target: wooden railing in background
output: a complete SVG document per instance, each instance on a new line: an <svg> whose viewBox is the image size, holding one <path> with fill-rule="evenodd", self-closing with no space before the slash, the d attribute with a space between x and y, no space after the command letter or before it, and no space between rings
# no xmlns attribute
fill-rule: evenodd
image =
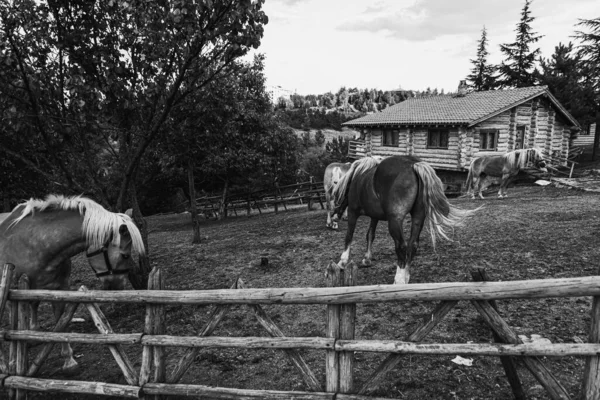
<svg viewBox="0 0 600 400"><path fill-rule="evenodd" d="M224 209L226 213L231 211L237 216L237 210L246 210L248 216L256 209L261 215L264 210L273 207L276 214L281 206L286 210L288 205L293 204L306 204L310 211L314 202L318 202L324 210L325 193L322 181L315 181L312 177L309 181L283 186L276 185L271 189L264 189L248 192L231 194L225 199ZM196 199L196 205L199 212L204 213L209 216L219 211L222 200L222 195L200 197Z"/></svg>
<svg viewBox="0 0 600 400"><path fill-rule="evenodd" d="M149 291L67 291L27 290L27 278L21 278L18 290L9 290L13 267L8 265L3 268L0 280L0 318L8 298L12 311L10 330L0 332L0 338L9 344L9 363L0 363L0 390L8 389L10 398L26 399L26 391L96 394L129 398L146 398L163 395L188 396L215 396L220 398L317 399L365 400L373 398L366 396L406 354L447 354L507 356L518 357L545 389L551 399L569 399L570 395L537 356L582 356L587 358L581 397L587 400L600 398L600 276L574 278L500 282L457 282L402 285L339 286L355 282L356 267L351 263L343 269L332 263L328 268L328 288L294 288L246 289L239 279L232 289L193 291L162 290L161 271L155 268L149 276ZM309 392L236 389L177 383L201 347L256 348L280 349L285 351L302 376ZM493 300L522 298L529 299L594 296L592 311L589 343L523 343L494 307ZM101 344L109 346L128 384L124 385L109 383L34 378L28 365L27 342L40 342L52 345L60 342ZM358 340L354 338L356 303L398 302L407 300L441 301L405 340ZM75 304L83 303L94 319L100 334L66 333L57 328L50 332L29 331L26 304L31 301L64 301ZM459 301L469 301L493 330L499 343L420 343ZM326 337L285 337L262 308L263 304L297 305L304 304L327 304L327 320ZM199 336L187 337L168 335L164 306L168 304L188 305L215 304L215 309ZM232 304L248 304L270 337L208 337ZM95 303L146 304L145 332L129 334L115 334ZM354 388L353 369L355 351L390 353L388 357L360 388ZM326 373L324 389L296 349L319 349L325 351ZM164 346L186 347L189 351L168 374ZM121 348L123 344L142 346L141 369L136 371ZM43 362L39 355L35 359L36 371Z"/></svg>

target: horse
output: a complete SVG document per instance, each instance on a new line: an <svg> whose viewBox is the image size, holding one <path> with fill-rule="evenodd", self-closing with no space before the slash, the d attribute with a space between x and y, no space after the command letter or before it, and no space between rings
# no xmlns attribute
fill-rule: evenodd
<svg viewBox="0 0 600 400"><path fill-rule="evenodd" d="M358 217L363 213L371 219L367 235L367 251L362 262L362 266L371 266L372 246L377 225L380 220L388 221L388 230L394 240L397 259L394 284L408 284L410 277L410 268L412 261L418 250L420 233L426 221L434 248L437 236L449 240L447 230L463 224L463 220L478 210L464 210L450 205L443 191L443 185L432 166L413 156L392 156L381 160L370 156L355 161L334 189L334 194L336 205L336 213L339 217L346 206L348 211L348 225L345 241L345 247L338 264L343 268L349 261L351 244ZM410 213L411 217L410 235L407 242L404 236L403 225L405 217Z"/></svg>
<svg viewBox="0 0 600 400"><path fill-rule="evenodd" d="M44 200L31 199L16 206L6 219L0 223L0 265L10 263L15 265L15 278L26 273L30 279L31 289L69 290L69 278L71 270L71 257L85 251L90 267L103 284L103 289L116 290L124 289L128 276L132 247L139 255L144 254L145 250L140 232L129 215L109 212L91 199L79 196L48 195ZM79 366L73 358L73 353L68 343L63 343L61 353L65 358L63 369L68 372ZM32 329L39 329L37 314L38 302L31 305L31 317ZM54 317L58 321L64 309L64 303L53 302Z"/></svg>
<svg viewBox="0 0 600 400"><path fill-rule="evenodd" d="M325 170L323 182L326 200L327 221L326 226L332 229L338 229L338 225L337 221L332 220L332 212L335 206L333 202L333 188L347 172L352 164L350 163L341 163L335 162L328 165Z"/></svg>
<svg viewBox="0 0 600 400"><path fill-rule="evenodd" d="M475 198L475 192L478 191L479 198L483 199L482 191L486 190L488 186L494 183L499 183L500 187L498 194L498 198L503 198L507 197L506 192L508 185L518 173L521 170L529 165L533 165L542 171L547 172L546 165L541 151L537 148L515 150L501 155L496 155L482 156L474 159L470 165L466 183L467 193L471 195L471 198Z"/></svg>

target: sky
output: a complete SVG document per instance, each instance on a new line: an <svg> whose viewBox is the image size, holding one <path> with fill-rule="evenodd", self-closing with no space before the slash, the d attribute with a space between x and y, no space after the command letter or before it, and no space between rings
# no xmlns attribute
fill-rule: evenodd
<svg viewBox="0 0 600 400"><path fill-rule="evenodd" d="M525 0L377 0L373 1L345 0L266 0L263 9L269 18L260 47L255 51L265 55L265 73L268 86L279 86L303 95L336 92L341 86L386 90L401 88L409 90L442 89L455 92L460 80L465 78L471 69L470 59L474 59L483 26L487 28L489 59L490 63L500 63L503 58L498 45L515 41L515 28L520 19ZM532 31L545 36L536 44L541 48L543 57L551 57L557 44L572 41L579 18L591 19L600 17L600 0L535 0L531 3Z"/></svg>

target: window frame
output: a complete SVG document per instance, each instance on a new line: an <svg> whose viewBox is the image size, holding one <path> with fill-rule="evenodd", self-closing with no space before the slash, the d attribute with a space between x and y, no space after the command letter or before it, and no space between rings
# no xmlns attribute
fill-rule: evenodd
<svg viewBox="0 0 600 400"><path fill-rule="evenodd" d="M427 149L440 149L445 150L449 149L450 129L446 128L429 128L427 131ZM442 146L442 139L445 135L445 146Z"/></svg>
<svg viewBox="0 0 600 400"><path fill-rule="evenodd" d="M479 151L498 151L498 145L499 129L479 129ZM492 147L489 146L488 143L490 135L493 135L494 146ZM487 135L485 141L483 141L483 135ZM483 143L486 143L484 148Z"/></svg>
<svg viewBox="0 0 600 400"><path fill-rule="evenodd" d="M400 133L399 129L391 129L387 128L389 129L382 129L382 136L381 145L385 147L399 147L399 139ZM388 142L388 134L390 135L389 138L391 139L391 143Z"/></svg>

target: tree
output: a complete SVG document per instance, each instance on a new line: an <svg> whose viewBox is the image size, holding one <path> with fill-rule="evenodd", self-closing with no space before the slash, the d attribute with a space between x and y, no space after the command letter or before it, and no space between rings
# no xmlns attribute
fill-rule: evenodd
<svg viewBox="0 0 600 400"><path fill-rule="evenodd" d="M550 91L567 110L579 121L582 126L586 126L592 121L596 107L593 84L589 79L590 74L587 65L583 63L580 54L572 54L574 51L572 42L566 45L560 43L555 49L554 54L548 59L540 58L540 71L536 73L538 81L542 84L548 86Z"/></svg>
<svg viewBox="0 0 600 400"><path fill-rule="evenodd" d="M525 4L522 10L520 22L516 26L516 39L514 43L500 44L501 51L506 57L498 68L500 73L499 80L499 84L503 87L525 87L534 85L535 81L533 71L535 67L534 64L541 52L539 47L531 51L530 47L540 40L543 36L532 32L530 24L536 19L530 16L531 13L530 8L531 0L525 0Z"/></svg>
<svg viewBox="0 0 600 400"><path fill-rule="evenodd" d="M481 37L478 43L476 59L471 59L470 61L473 66L470 73L466 78L469 85L471 87L476 91L481 91L492 90L496 88L496 79L495 75L496 67L488 63L488 59L489 53L487 49L488 42L486 29L484 25L482 32Z"/></svg>
<svg viewBox="0 0 600 400"><path fill-rule="evenodd" d="M0 94L10 96L15 112L10 116L14 123L2 128L3 138L9 136L11 140L1 140L0 149L4 155L20 160L48 181L68 192L91 193L103 203L122 212L128 203L134 208L134 218L147 239L147 232L138 204L135 184L141 161L149 147L163 134L166 121L187 96L235 72L237 67L234 61L259 45L267 19L262 9L263 0L234 2L223 0L156 2L140 1L64 2L25 0L0 3ZM149 268L149 260L142 258L141 273L131 277L134 288L144 287Z"/></svg>
<svg viewBox="0 0 600 400"><path fill-rule="evenodd" d="M590 77L593 81L594 86L600 103L600 17L593 19L580 19L577 25L591 29L589 32L577 31L575 37L581 41L581 43L578 47L578 54L581 58L582 61L589 70Z"/></svg>

